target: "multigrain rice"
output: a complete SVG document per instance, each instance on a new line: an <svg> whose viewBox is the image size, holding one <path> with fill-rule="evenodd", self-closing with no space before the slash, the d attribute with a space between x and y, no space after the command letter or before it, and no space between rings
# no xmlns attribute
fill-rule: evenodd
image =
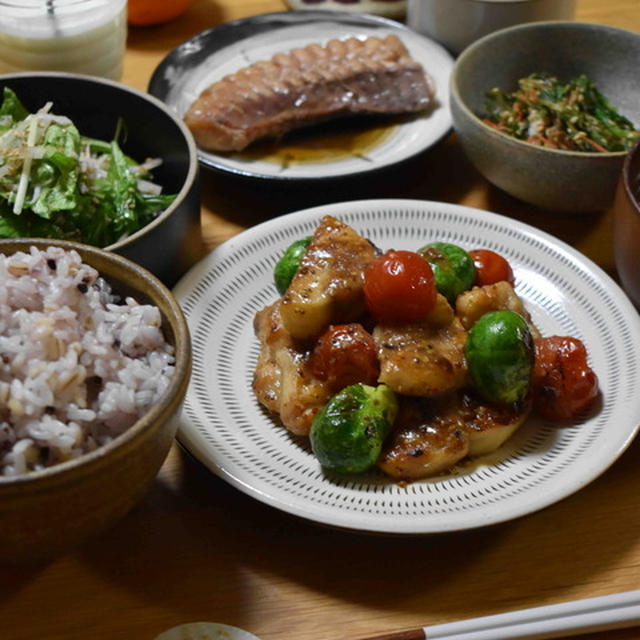
<svg viewBox="0 0 640 640"><path fill-rule="evenodd" d="M32 246L28 252L19 252L9 256L0 255L0 475L13 476L40 469L84 454L105 444L126 430L158 400L170 382L174 369L173 348L166 342L161 329L161 314L157 307L138 303L131 297L122 299L112 293L110 286L95 269L83 262L77 252L49 246L44 252Z"/></svg>

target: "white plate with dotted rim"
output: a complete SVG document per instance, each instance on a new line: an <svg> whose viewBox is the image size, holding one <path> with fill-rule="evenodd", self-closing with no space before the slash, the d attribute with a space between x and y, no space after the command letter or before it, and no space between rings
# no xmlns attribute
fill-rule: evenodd
<svg viewBox="0 0 640 640"><path fill-rule="evenodd" d="M422 65L432 78L435 88L434 106L423 114L409 118L394 126L390 134L366 152L327 161L311 161L283 166L281 160L265 159L239 153L221 154L198 149L198 157L203 166L220 171L246 177L280 181L321 180L362 175L391 166L415 156L433 146L451 130L452 122L449 107L448 85L454 62L452 56L442 46L396 22L378 16L360 15L334 11L291 11L259 15L227 23L199 33L170 52L154 71L149 84L149 92L164 102L181 117L205 88L223 77L258 61L270 59L274 54L337 38L397 35L402 40L412 57Z"/></svg>
<svg viewBox="0 0 640 640"><path fill-rule="evenodd" d="M369 200L326 205L282 216L248 229L217 248L187 273L174 290L186 316L193 340L193 371L178 439L198 460L235 487L261 501L296 516L335 527L379 533L420 534L461 530L502 522L539 510L576 492L605 471L634 439L640 420L637 391L640 386L640 317L618 285L588 258L552 236L533 227L493 213L445 203L408 200ZM291 242L311 233L325 213L338 217L383 249L415 249L433 240L452 242L469 249L482 247L498 251L510 261L515 273L517 291L543 335L573 335L585 341L591 365L599 377L601 399L594 411L578 423L558 428L533 417L495 453L462 466L449 475L400 486L376 471L352 477L325 474L312 454L307 439L293 437L259 406L251 389L252 376L259 349L252 325L255 312L278 298L271 274L277 259Z"/></svg>

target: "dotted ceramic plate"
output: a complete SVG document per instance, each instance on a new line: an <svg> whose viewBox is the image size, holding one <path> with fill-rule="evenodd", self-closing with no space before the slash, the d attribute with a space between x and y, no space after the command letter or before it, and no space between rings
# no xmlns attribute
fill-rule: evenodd
<svg viewBox="0 0 640 640"><path fill-rule="evenodd" d="M198 150L200 162L206 167L242 176L272 180L319 180L366 174L411 158L434 145L450 131L452 124L449 106L448 85L453 63L451 55L438 44L396 22L381 17L326 11L293 11L260 15L224 24L198 34L169 53L155 70L149 84L149 92L165 102L181 117L204 89L223 77L257 61L270 59L274 54L315 43L323 44L333 38L398 35L414 59L421 63L434 81L436 91L434 107L424 114L404 119L370 148L330 160L316 156L304 162L284 163L282 158L239 153L221 154Z"/></svg>
<svg viewBox="0 0 640 640"><path fill-rule="evenodd" d="M508 520L541 509L579 490L609 467L632 441L640 422L640 403L636 400L640 383L640 317L623 292L607 274L577 251L542 231L498 215L451 204L405 200L373 200L326 205L276 218L243 232L209 254L180 281L175 292L187 317L193 340L193 373L178 438L202 463L243 492L286 512L328 525L367 531L412 534L460 530ZM580 337L587 346L591 364L600 379L601 403L579 424L557 427L532 418L496 453L459 468L453 474L400 486L376 471L353 477L325 475L311 452L306 439L292 437L260 408L250 386L259 348L251 326L256 312L277 298L271 272L282 251L296 239L312 233L321 217L328 213L344 221L383 249L415 249L432 240L450 241L468 249L482 247L503 253L514 269L518 292L543 335L559 334Z"/></svg>

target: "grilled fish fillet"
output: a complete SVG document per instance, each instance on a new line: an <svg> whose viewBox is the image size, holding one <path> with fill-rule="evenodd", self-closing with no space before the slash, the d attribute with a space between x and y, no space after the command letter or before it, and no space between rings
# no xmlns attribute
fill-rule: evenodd
<svg viewBox="0 0 640 640"><path fill-rule="evenodd" d="M325 216L317 228L294 277L282 299L281 313L283 325L291 336L302 341L318 336L330 323L347 323L356 319L366 310L363 289L363 274L367 265L375 259L375 248L346 224L330 216Z"/></svg>
<svg viewBox="0 0 640 640"><path fill-rule="evenodd" d="M419 63L413 60L398 37L391 34L384 38L372 37L330 41L324 46L316 44L275 55L271 60L255 63L221 79L203 91L190 107L183 118L200 147L212 151L239 151L261 137L276 137L295 128L346 114L397 114L423 111L433 104L434 91L432 82Z"/></svg>

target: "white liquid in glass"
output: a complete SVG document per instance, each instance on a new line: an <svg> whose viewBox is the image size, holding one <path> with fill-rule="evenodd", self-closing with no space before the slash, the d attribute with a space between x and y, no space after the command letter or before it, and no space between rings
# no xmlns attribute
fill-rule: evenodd
<svg viewBox="0 0 640 640"><path fill-rule="evenodd" d="M49 70L73 72L119 80L122 74L122 63L126 44L127 26L127 11L126 0L29 0L0 0L0 73Z"/></svg>

